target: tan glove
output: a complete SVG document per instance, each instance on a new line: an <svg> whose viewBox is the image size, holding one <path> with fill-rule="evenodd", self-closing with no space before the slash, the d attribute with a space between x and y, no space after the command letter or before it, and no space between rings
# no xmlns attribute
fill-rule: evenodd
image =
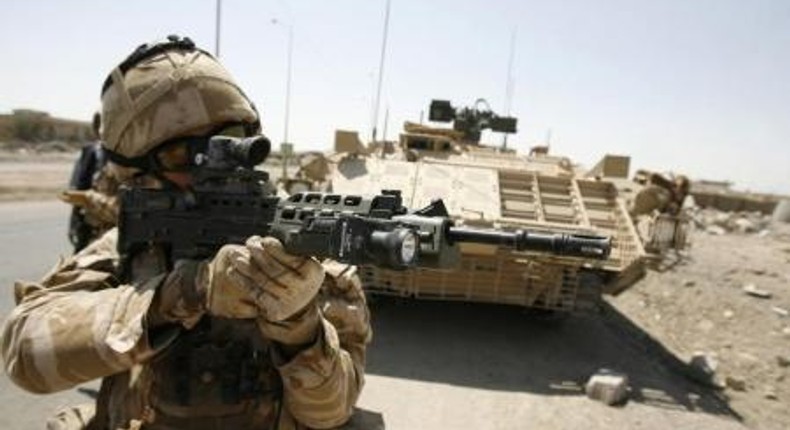
<svg viewBox="0 0 790 430"><path fill-rule="evenodd" d="M89 224L95 227L102 227L115 225L118 215L119 208L116 197L108 195L92 190L67 190L62 192L59 196L61 200L67 203L80 208L84 210L86 219Z"/></svg>
<svg viewBox="0 0 790 430"><path fill-rule="evenodd" d="M313 343L317 335L321 319L318 307L313 300L307 306L286 320L276 321L271 321L264 318L258 318L257 322L260 330L267 339L275 341L288 346L305 346ZM299 349L290 351L296 353Z"/></svg>
<svg viewBox="0 0 790 430"><path fill-rule="evenodd" d="M372 334L369 311L356 266L351 266L331 260L327 260L322 263L325 270L326 276L319 294L319 306L323 315L336 329L342 345L353 343L363 345L369 342Z"/></svg>
<svg viewBox="0 0 790 430"><path fill-rule="evenodd" d="M212 315L230 318L263 318L269 321L285 321L304 309L316 296L324 277L324 269L315 259L295 256L286 253L281 243L276 238L251 236L244 245L225 245L198 277L198 282L206 286L208 310Z"/></svg>

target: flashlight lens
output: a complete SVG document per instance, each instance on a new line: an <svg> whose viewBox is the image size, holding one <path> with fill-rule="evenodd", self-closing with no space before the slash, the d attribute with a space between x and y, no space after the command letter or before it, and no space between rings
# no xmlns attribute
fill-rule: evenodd
<svg viewBox="0 0 790 430"><path fill-rule="evenodd" d="M410 231L404 236L401 246L401 259L404 264L409 265L413 263L415 259L417 252L418 242L416 234Z"/></svg>

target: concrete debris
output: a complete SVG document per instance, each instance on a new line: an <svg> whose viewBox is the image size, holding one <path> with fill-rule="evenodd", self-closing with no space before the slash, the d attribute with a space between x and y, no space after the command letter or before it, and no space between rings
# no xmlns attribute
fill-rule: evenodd
<svg viewBox="0 0 790 430"><path fill-rule="evenodd" d="M784 317L790 316L790 311L787 311L789 310L777 306L773 306L772 309L777 315Z"/></svg>
<svg viewBox="0 0 790 430"><path fill-rule="evenodd" d="M706 382L713 382L714 380L715 373L718 367L718 361L712 354L708 354L701 352L695 352L689 360L689 365L692 372L692 376L699 380Z"/></svg>
<svg viewBox="0 0 790 430"><path fill-rule="evenodd" d="M617 405L624 404L628 398L628 378L625 374L609 371L611 370L603 369L597 373L590 377L585 387L585 391L588 397L608 405Z"/></svg>
<svg viewBox="0 0 790 430"><path fill-rule="evenodd" d="M757 233L757 236L763 238L769 236L771 232L769 229L764 229Z"/></svg>
<svg viewBox="0 0 790 430"><path fill-rule="evenodd" d="M731 310L726 310L723 312L723 316L728 319L730 319L734 317L734 312Z"/></svg>
<svg viewBox="0 0 790 430"><path fill-rule="evenodd" d="M756 287L756 285L750 283L744 286L743 291L747 294L756 297L765 299L769 299L772 297L772 293L768 292L769 291L762 290Z"/></svg>
<svg viewBox="0 0 790 430"><path fill-rule="evenodd" d="M757 234L763 237L770 235L771 231L769 227L771 223L771 216L757 212L725 212L709 208L702 209L697 207L688 210L694 225L699 229L713 235L721 235L729 233L746 234Z"/></svg>
<svg viewBox="0 0 790 430"><path fill-rule="evenodd" d="M732 376L727 376L725 379L725 386L735 391L739 391L741 392L746 391L746 381L740 378Z"/></svg>
<svg viewBox="0 0 790 430"><path fill-rule="evenodd" d="M727 231L723 228L719 226L708 226L705 230L708 234L715 235L723 235L727 233Z"/></svg>
<svg viewBox="0 0 790 430"><path fill-rule="evenodd" d="M757 227L756 227L755 223L745 218L739 218L733 221L733 223L736 231L740 233L752 233L757 231Z"/></svg>

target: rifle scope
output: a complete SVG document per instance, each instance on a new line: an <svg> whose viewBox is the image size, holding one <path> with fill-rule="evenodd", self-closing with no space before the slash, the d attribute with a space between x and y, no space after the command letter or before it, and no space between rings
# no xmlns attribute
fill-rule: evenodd
<svg viewBox="0 0 790 430"><path fill-rule="evenodd" d="M250 169L263 162L269 156L271 145L269 139L262 135L245 138L242 139L228 136L220 136L212 136L209 141L207 151L197 160L199 165L204 166L209 169L228 170L233 170L239 167Z"/></svg>

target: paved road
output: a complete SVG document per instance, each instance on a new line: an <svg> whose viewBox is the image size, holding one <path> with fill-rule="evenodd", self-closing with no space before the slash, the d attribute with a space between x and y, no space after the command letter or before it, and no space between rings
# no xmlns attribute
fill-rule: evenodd
<svg viewBox="0 0 790 430"><path fill-rule="evenodd" d="M13 284L15 280L22 279L36 280L43 276L54 264L59 256L69 253L71 249L66 236L68 215L70 210L65 204L58 201L37 202L0 203L0 292L0 314L4 318L13 307ZM46 417L60 406L89 401L88 390L81 391L73 390L53 395L44 396L28 394L14 386L2 372L0 376L0 429L43 429ZM97 384L88 384L83 389L97 388Z"/></svg>
<svg viewBox="0 0 790 430"><path fill-rule="evenodd" d="M726 404L715 395L669 371L599 318L583 317L569 319L560 324L542 321L517 309L505 307L407 301L387 299L373 303L375 338L370 350L367 384L360 401L362 422L382 421L387 429L522 429L529 428L590 429L741 428ZM37 279L48 269L59 255L69 251L65 236L68 209L60 202L29 202L14 204L0 204L0 284L8 288L0 297L0 313L5 316L12 307L12 281L19 278ZM24 393L0 375L0 429L42 429L45 417L59 405L88 401L95 384L55 395L37 396ZM633 391L630 402L622 407L607 407L589 400L582 394L582 383L598 368L609 368L628 373ZM369 425L360 428L383 428Z"/></svg>

